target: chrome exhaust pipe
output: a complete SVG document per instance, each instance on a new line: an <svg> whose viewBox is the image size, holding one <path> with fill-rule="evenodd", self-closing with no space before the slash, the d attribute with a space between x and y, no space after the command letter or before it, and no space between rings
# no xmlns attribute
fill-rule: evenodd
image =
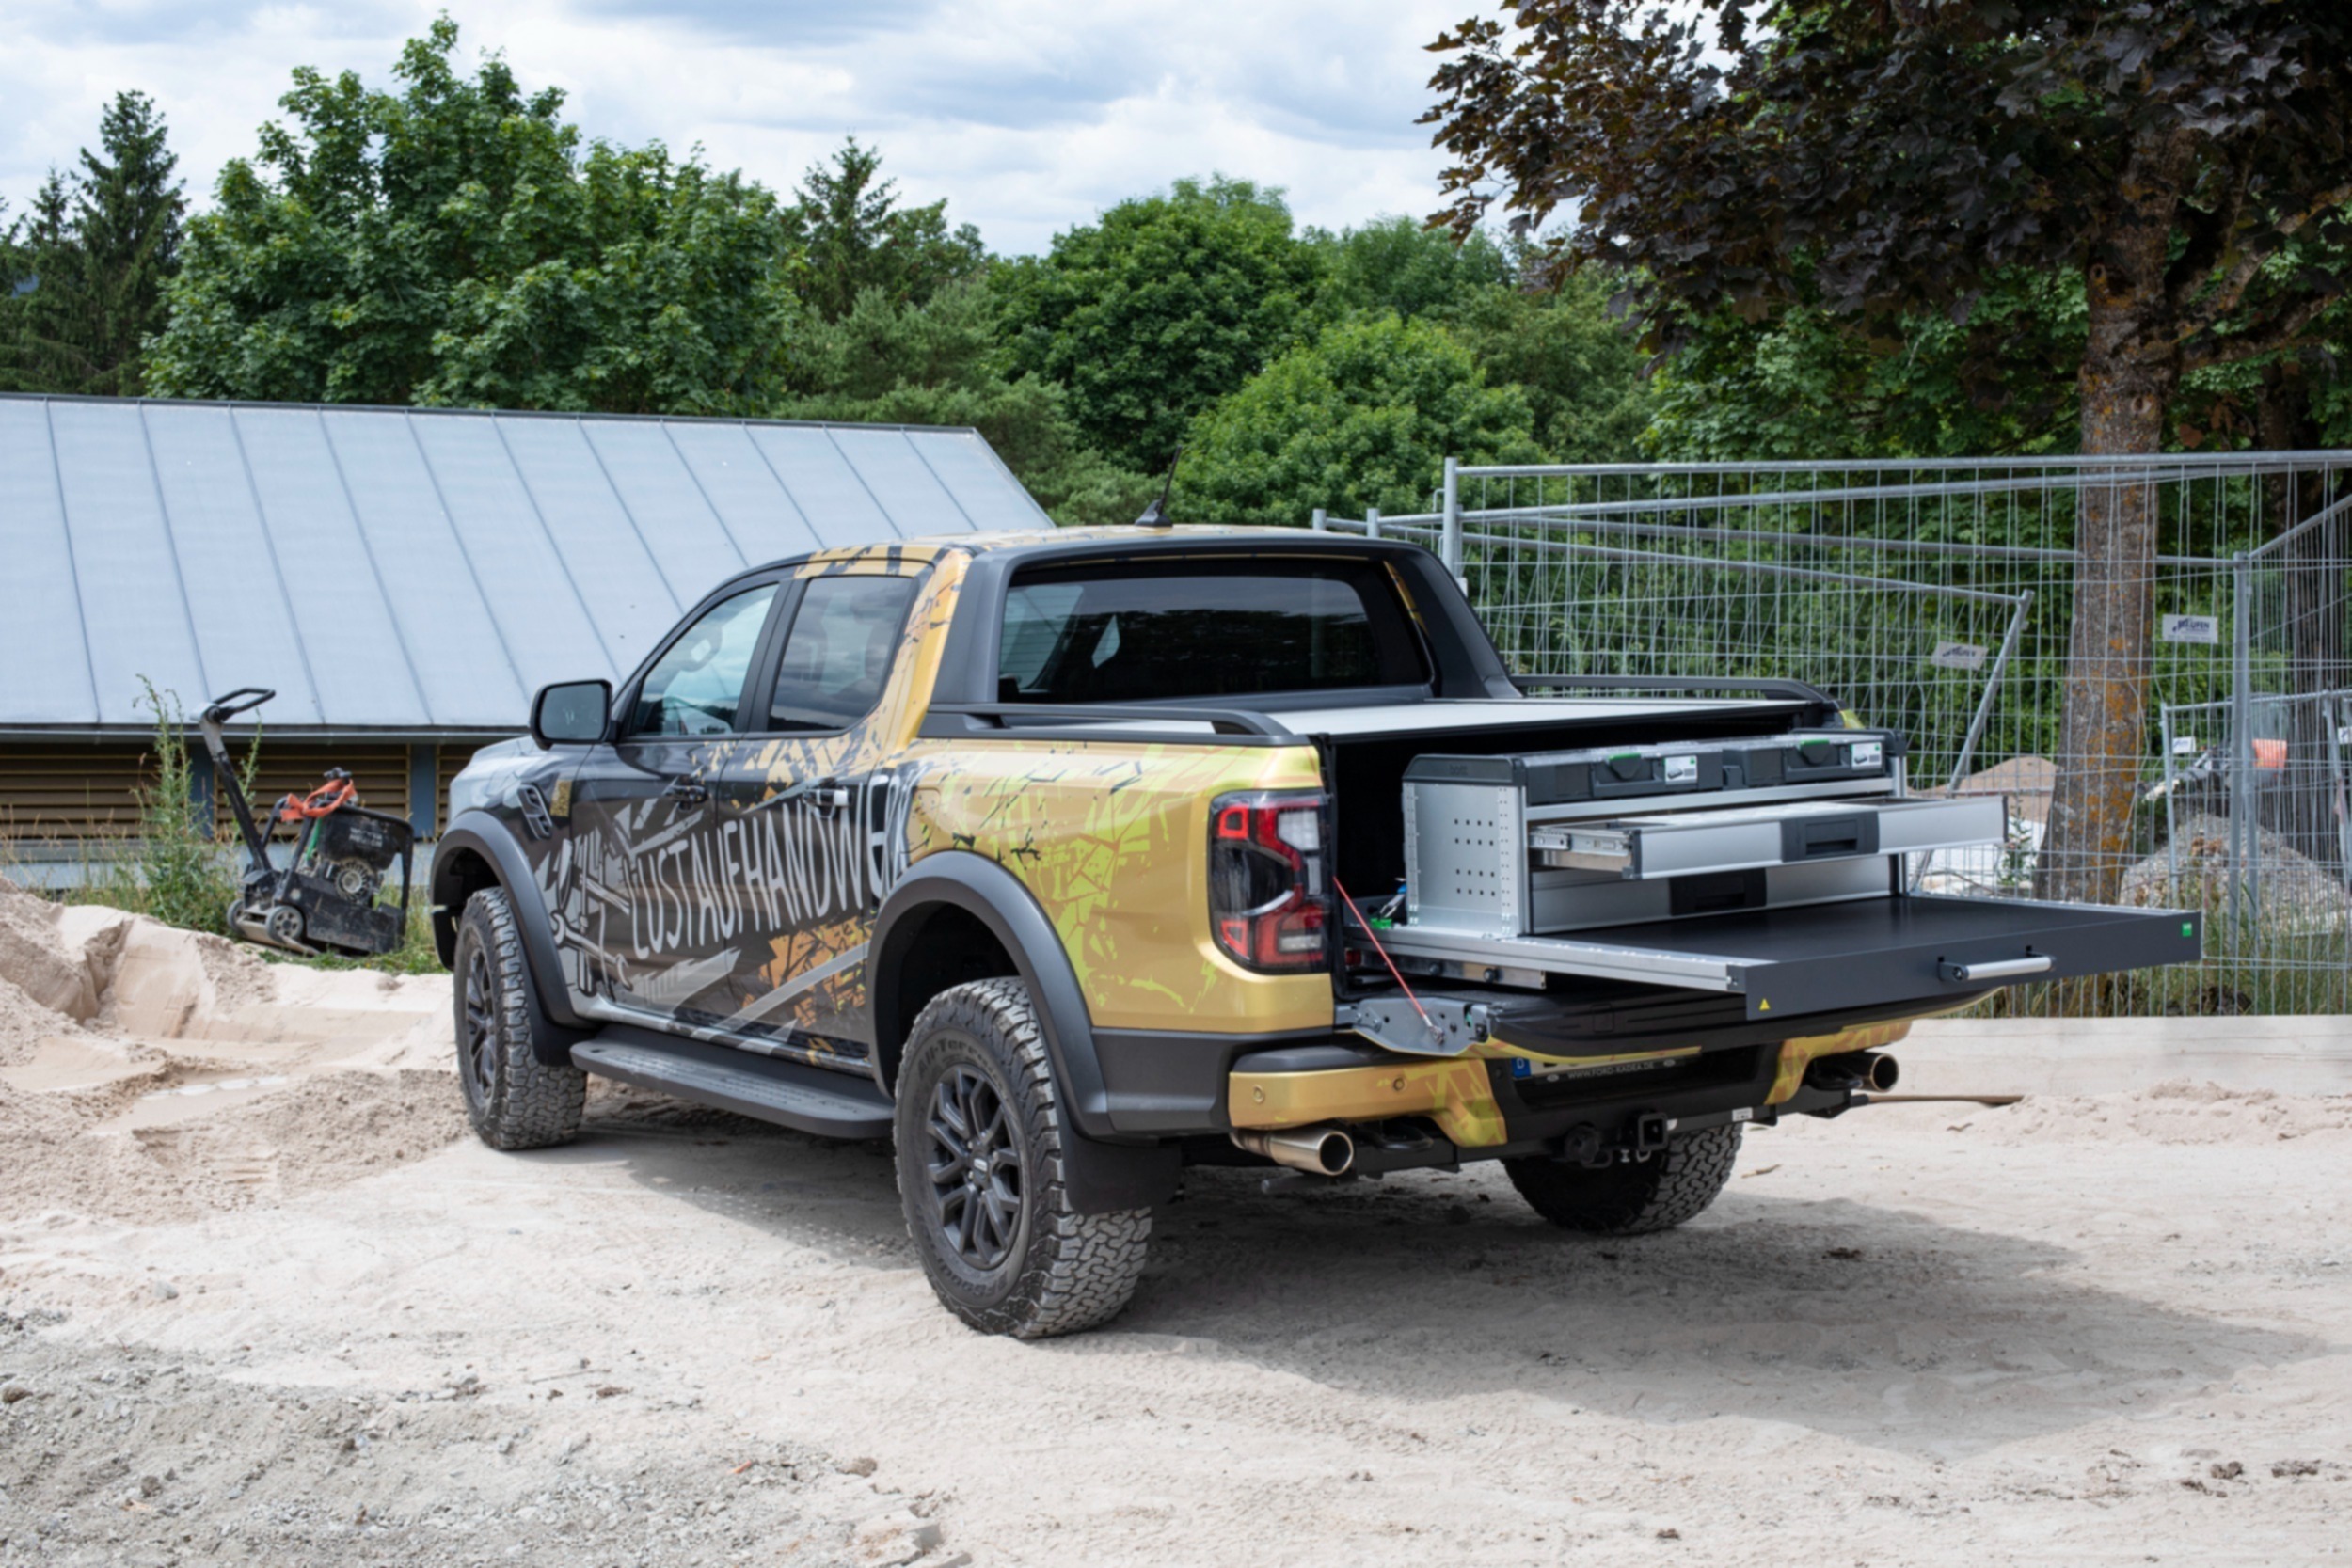
<svg viewBox="0 0 2352 1568"><path fill-rule="evenodd" d="M1333 1125L1324 1124L1276 1131L1235 1131L1230 1135L1238 1148L1290 1168L1320 1176L1335 1177L1346 1174L1352 1168L1356 1148L1349 1134Z"/></svg>
<svg viewBox="0 0 2352 1568"><path fill-rule="evenodd" d="M1805 1082L1816 1088L1859 1090L1879 1093L1890 1092L1899 1080L1899 1066L1895 1056L1876 1052L1857 1052L1818 1059L1806 1068Z"/></svg>

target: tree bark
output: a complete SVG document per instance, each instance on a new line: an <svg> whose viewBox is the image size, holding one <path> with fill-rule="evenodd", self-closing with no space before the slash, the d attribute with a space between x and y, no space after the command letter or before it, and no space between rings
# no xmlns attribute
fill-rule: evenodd
<svg viewBox="0 0 2352 1568"><path fill-rule="evenodd" d="M2141 478L2106 480L2088 469L2078 494L2075 546L2078 553L2055 789L2034 878L2037 895L2069 901L2112 902L2132 855L2131 819L2145 748L2158 512L2155 487ZM2164 277L2171 202L2169 190L2133 197L2127 185L2125 215L2098 248L2087 272L2088 341L2080 380L2085 455L2152 454L2160 451L2167 414L2180 377L2177 343L2167 306Z"/></svg>

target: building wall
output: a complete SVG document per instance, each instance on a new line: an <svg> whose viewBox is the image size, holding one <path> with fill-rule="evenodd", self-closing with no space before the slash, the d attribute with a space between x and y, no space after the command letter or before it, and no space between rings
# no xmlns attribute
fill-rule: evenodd
<svg viewBox="0 0 2352 1568"><path fill-rule="evenodd" d="M59 741L0 741L0 858L53 861L80 859L86 847L123 843L138 836L142 798L155 786L152 747L134 742ZM250 797L258 818L282 795L317 788L331 766L352 772L364 806L406 816L429 839L446 820L449 783L484 742L477 739L435 744L272 740L264 731ZM236 832L224 792L213 790L216 829L226 836ZM199 744L193 750L198 789L209 789L210 766ZM232 741L230 754L242 766L246 748Z"/></svg>

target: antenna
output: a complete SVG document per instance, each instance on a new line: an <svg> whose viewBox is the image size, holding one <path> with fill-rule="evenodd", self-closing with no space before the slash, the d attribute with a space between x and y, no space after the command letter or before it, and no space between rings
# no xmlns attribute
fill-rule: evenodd
<svg viewBox="0 0 2352 1568"><path fill-rule="evenodd" d="M1134 521L1131 526L1142 528L1164 528L1172 526L1167 515L1167 506L1172 488L1173 479L1182 456L1183 449L1180 443L1168 466L1161 492Z"/></svg>

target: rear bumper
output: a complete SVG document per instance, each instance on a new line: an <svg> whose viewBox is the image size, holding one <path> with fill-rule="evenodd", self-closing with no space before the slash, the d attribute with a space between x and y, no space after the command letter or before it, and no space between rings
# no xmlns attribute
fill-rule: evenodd
<svg viewBox="0 0 2352 1568"><path fill-rule="evenodd" d="M1672 1124L1692 1127L1841 1108L1853 1097L1806 1088L1805 1070L1818 1058L1888 1047L1908 1035L1909 1019L1859 1023L1797 1038L1702 1050L1696 1044L1545 1063L1519 1056L1406 1057L1361 1043L1337 1042L1248 1053L1236 1062L1228 1083L1227 1118L1234 1129L1275 1130L1327 1122L1362 1125L1406 1117L1426 1118L1463 1155L1496 1154L1552 1143L1578 1128L1592 1128L1610 1147L1629 1139L1643 1117L1663 1117Z"/></svg>

